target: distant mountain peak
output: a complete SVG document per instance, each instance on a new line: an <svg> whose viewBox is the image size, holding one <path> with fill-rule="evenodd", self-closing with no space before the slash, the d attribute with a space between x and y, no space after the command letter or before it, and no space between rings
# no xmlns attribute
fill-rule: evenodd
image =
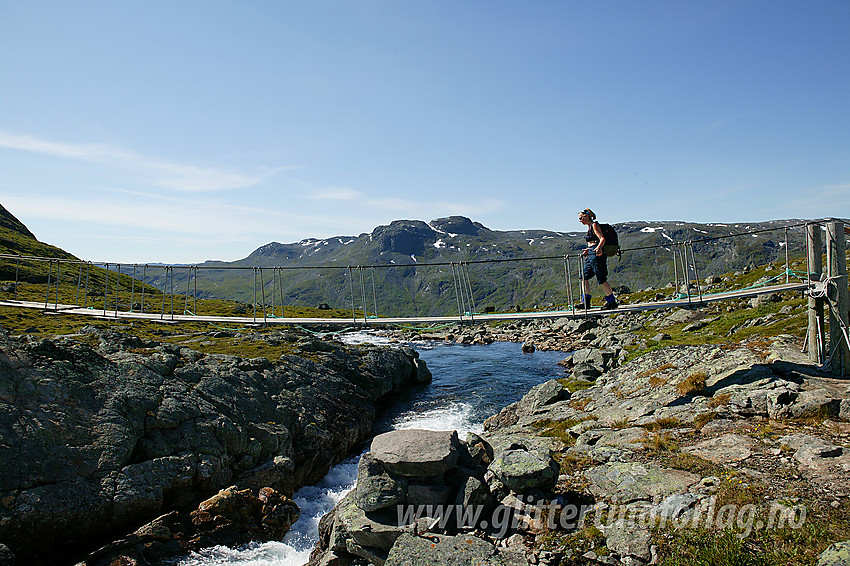
<svg viewBox="0 0 850 566"><path fill-rule="evenodd" d="M422 220L396 220L387 225L382 225L375 228L371 234L371 240L377 242L380 252L393 252L407 255L411 255L424 252L426 240L437 238L435 230Z"/></svg>
<svg viewBox="0 0 850 566"><path fill-rule="evenodd" d="M442 233L455 234L478 235L481 229L488 230L483 224L473 221L466 217L458 215L435 219L430 222L430 226L435 230Z"/></svg>

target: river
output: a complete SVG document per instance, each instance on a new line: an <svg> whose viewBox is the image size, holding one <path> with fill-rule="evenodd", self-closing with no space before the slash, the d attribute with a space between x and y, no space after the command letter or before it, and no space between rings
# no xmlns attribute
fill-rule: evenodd
<svg viewBox="0 0 850 566"><path fill-rule="evenodd" d="M520 344L498 342L484 346L426 342L412 344L433 374L433 383L415 389L386 413L376 426L376 434L394 429L417 428L436 430L457 430L462 438L469 432L481 432L484 420L505 406L520 399L528 389L547 380L564 376L563 369L555 364L566 356L561 352L546 352L522 353ZM301 517L282 541L253 544L237 549L214 547L192 555L180 561L178 566L299 566L305 564L318 537L318 522L355 484L359 454L355 454L333 468L319 484L303 488L295 494L294 499L301 510ZM345 336L347 342L382 342L381 338L364 332Z"/></svg>

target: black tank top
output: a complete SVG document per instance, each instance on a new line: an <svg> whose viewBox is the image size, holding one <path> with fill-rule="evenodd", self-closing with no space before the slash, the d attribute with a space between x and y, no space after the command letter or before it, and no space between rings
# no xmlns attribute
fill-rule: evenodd
<svg viewBox="0 0 850 566"><path fill-rule="evenodd" d="M592 227L596 225L595 221L592 226L589 228L585 237L586 241L589 243L597 243L598 245L599 240L598 236L596 234L593 229L594 228Z"/></svg>

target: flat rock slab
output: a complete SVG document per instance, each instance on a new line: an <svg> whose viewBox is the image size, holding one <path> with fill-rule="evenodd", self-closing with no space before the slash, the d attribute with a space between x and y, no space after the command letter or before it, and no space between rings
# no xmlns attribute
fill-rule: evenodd
<svg viewBox="0 0 850 566"><path fill-rule="evenodd" d="M802 473L814 482L829 489L831 494L836 497L845 497L850 495L850 449L832 443L818 437L801 434L791 434L778 439L782 446L795 450L794 457Z"/></svg>
<svg viewBox="0 0 850 566"><path fill-rule="evenodd" d="M753 449L757 446L756 441L749 437L738 434L726 434L688 447L683 448L682 451L695 455L718 464L742 461L751 456Z"/></svg>
<svg viewBox="0 0 850 566"><path fill-rule="evenodd" d="M418 429L394 430L377 436L372 441L370 452L373 458L381 463L391 472L402 476L415 477L427 477L440 475L457 467L459 439L456 431L434 431Z"/></svg>
<svg viewBox="0 0 850 566"><path fill-rule="evenodd" d="M407 533L400 536L390 551L384 566L519 566L526 566L528 562L523 553L507 549L498 549L492 544L482 539L468 535L449 536L445 535L433 535L419 536Z"/></svg>
<svg viewBox="0 0 850 566"><path fill-rule="evenodd" d="M675 494L687 492L688 488L700 481L700 477L692 473L633 462L609 462L586 471L585 476L591 483L590 490L592 494L600 498L621 503L626 503L642 500L650 500Z"/></svg>
<svg viewBox="0 0 850 566"><path fill-rule="evenodd" d="M644 428L638 427L631 427L606 433L596 442L597 446L602 445L612 446L622 448L633 450L641 450L644 448L641 443L647 438L647 432Z"/></svg>

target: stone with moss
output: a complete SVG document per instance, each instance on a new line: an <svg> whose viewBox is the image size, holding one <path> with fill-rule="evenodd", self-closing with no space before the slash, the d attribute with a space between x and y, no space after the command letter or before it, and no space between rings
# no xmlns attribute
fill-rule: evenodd
<svg viewBox="0 0 850 566"><path fill-rule="evenodd" d="M558 477L559 467L556 461L549 455L548 451L533 449L528 450L523 447L518 447L496 454L485 475L485 480L491 487L491 491L499 482L508 489L516 493L522 493L534 489L550 490L554 487Z"/></svg>
<svg viewBox="0 0 850 566"><path fill-rule="evenodd" d="M850 566L850 541L845 541L830 545L818 558L817 566Z"/></svg>

